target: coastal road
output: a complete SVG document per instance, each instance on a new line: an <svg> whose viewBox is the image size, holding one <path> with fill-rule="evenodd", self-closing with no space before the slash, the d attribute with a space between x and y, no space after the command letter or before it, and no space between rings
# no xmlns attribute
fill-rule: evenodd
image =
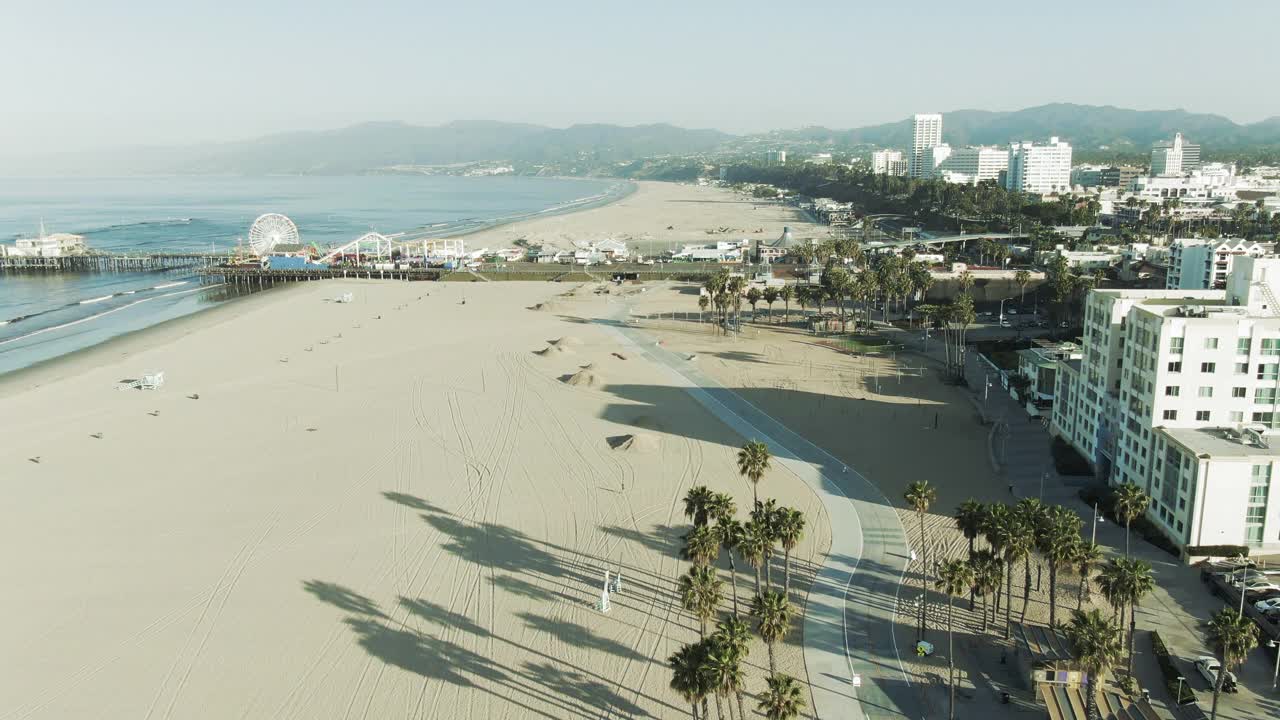
<svg viewBox="0 0 1280 720"><path fill-rule="evenodd" d="M606 321L636 352L671 371L680 387L742 437L765 441L778 463L812 486L828 514L832 534L830 551L810 590L803 619L804 655L817 717L831 719L924 718L918 695L903 667L900 652L913 652L913 648L898 649L895 635L897 599L910 553L903 527L893 506L878 488L858 472L795 433L696 368L696 363L665 349L647 333L626 323L628 306L619 304L613 318Z"/></svg>

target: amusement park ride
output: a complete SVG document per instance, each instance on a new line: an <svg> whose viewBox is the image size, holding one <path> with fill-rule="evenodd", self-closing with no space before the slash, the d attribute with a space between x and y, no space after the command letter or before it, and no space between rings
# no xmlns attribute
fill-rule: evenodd
<svg viewBox="0 0 1280 720"><path fill-rule="evenodd" d="M317 265L349 264L360 265L390 263L395 262L411 264L443 264L458 260L467 254L465 243L462 239L434 238L411 238L402 233L388 236L377 232L369 232L346 244L326 250L314 246L304 247L296 224L287 216L276 213L268 213L258 217L250 227L248 238L248 254L242 253L246 260L266 258L284 251L294 254L305 254Z"/></svg>

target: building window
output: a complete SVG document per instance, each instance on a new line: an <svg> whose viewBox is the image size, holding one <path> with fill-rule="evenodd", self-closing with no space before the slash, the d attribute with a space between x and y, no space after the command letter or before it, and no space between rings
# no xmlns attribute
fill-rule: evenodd
<svg viewBox="0 0 1280 720"><path fill-rule="evenodd" d="M1243 398L1247 397L1247 387L1232 387L1232 398Z"/></svg>
<svg viewBox="0 0 1280 720"><path fill-rule="evenodd" d="M1274 380L1280 378L1280 365L1276 364L1258 364L1256 379L1267 379Z"/></svg>
<svg viewBox="0 0 1280 720"><path fill-rule="evenodd" d="M1180 354L1183 352L1184 338L1178 337L1172 337L1170 340L1170 353L1176 354Z"/></svg>
<svg viewBox="0 0 1280 720"><path fill-rule="evenodd" d="M1205 398L1209 398L1213 397L1213 386L1200 386L1198 389L1198 397Z"/></svg>
<svg viewBox="0 0 1280 720"><path fill-rule="evenodd" d="M1177 410L1164 410L1163 413L1163 420L1177 420Z"/></svg>
<svg viewBox="0 0 1280 720"><path fill-rule="evenodd" d="M1244 337L1237 340L1236 354L1241 355L1248 355L1250 351L1250 338Z"/></svg>
<svg viewBox="0 0 1280 720"><path fill-rule="evenodd" d="M1176 397L1180 395L1180 386L1166 386L1165 391L1165 396Z"/></svg>
<svg viewBox="0 0 1280 720"><path fill-rule="evenodd" d="M1246 362L1242 363L1235 363L1235 374L1242 375L1247 375L1249 371L1249 363Z"/></svg>
<svg viewBox="0 0 1280 720"><path fill-rule="evenodd" d="M1200 371L1203 373L1211 373L1215 372L1216 364L1212 362L1203 362L1201 364Z"/></svg>
<svg viewBox="0 0 1280 720"><path fill-rule="evenodd" d="M1245 521L1246 541L1251 544L1260 544L1262 540L1267 508L1272 468L1270 464L1252 465L1251 480Z"/></svg>
<svg viewBox="0 0 1280 720"><path fill-rule="evenodd" d="M1276 414L1273 412L1255 412L1251 414L1252 422L1261 423L1273 428L1277 427L1276 422Z"/></svg>
<svg viewBox="0 0 1280 720"><path fill-rule="evenodd" d="M1255 395L1254 400L1255 404L1274 404L1276 400L1276 387L1268 387L1266 388L1259 388L1255 389Z"/></svg>
<svg viewBox="0 0 1280 720"><path fill-rule="evenodd" d="M1169 372L1177 373L1181 372L1182 366L1181 361L1172 361L1168 363L1167 368Z"/></svg>
<svg viewBox="0 0 1280 720"><path fill-rule="evenodd" d="M1206 422L1210 420L1210 411L1206 410L1201 410L1197 411L1195 417L1196 421Z"/></svg>
<svg viewBox="0 0 1280 720"><path fill-rule="evenodd" d="M1204 349L1218 349L1218 338L1206 338L1204 341Z"/></svg>
<svg viewBox="0 0 1280 720"><path fill-rule="evenodd" d="M1229 422L1237 423L1243 422L1244 416L1243 411L1229 411Z"/></svg>
<svg viewBox="0 0 1280 720"><path fill-rule="evenodd" d="M1264 339L1261 342L1261 354L1266 355L1280 355L1280 339L1274 338Z"/></svg>

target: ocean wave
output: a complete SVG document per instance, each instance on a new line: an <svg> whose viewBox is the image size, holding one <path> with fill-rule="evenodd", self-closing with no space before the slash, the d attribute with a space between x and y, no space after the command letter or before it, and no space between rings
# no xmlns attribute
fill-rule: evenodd
<svg viewBox="0 0 1280 720"><path fill-rule="evenodd" d="M170 218L119 223L81 231L77 234L90 235L138 227L157 226L168 226L187 225L193 222L194 218Z"/></svg>
<svg viewBox="0 0 1280 720"><path fill-rule="evenodd" d="M105 310L87 317L43 328L8 339L0 340L0 346L6 345L58 330L80 325L150 301L192 293L207 289L218 288L220 284L214 284L181 290L142 298L121 306Z"/></svg>

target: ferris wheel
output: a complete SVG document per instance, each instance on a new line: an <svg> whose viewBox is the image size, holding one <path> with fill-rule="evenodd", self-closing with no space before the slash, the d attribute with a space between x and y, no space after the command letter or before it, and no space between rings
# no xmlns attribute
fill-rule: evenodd
<svg viewBox="0 0 1280 720"><path fill-rule="evenodd" d="M274 213L269 213L259 216L253 223L249 231L249 245L253 252L260 256L269 253L276 245L285 244L298 244L300 236L298 229L292 220L285 215Z"/></svg>

